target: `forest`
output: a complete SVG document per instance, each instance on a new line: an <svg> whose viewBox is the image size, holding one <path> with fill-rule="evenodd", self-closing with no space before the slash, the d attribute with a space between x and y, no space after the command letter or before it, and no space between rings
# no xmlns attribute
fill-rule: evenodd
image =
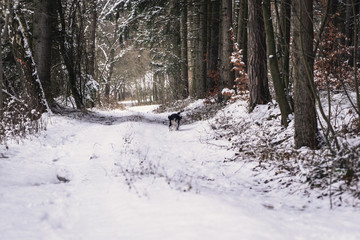
<svg viewBox="0 0 360 240"><path fill-rule="evenodd" d="M2 143L15 136L25 136L43 129L41 117L44 113L61 114L65 108L77 109L85 113L93 108L112 109L121 107L121 101L135 101L139 104L168 104L187 99L203 99L208 104L220 107L240 99L248 102L248 111L252 112L257 106L269 104L275 101L280 110L279 120L284 130L293 121L294 127L294 148L307 147L314 150L326 147L333 159L340 159L338 164L342 170L342 178L350 183L358 180L360 165L358 153L348 158L349 152L359 152L359 144L348 148L338 139L344 134L360 135L359 59L360 55L360 2L356 0L197 0L87 0L57 0L51 1L31 0L1 0L0 77L0 116L1 120L0 137ZM333 111L339 107L332 96L341 92L346 98L348 123L338 127Z"/></svg>
<svg viewBox="0 0 360 240"><path fill-rule="evenodd" d="M0 0L0 156L0 234L3 239L135 239L212 240L225 239L360 239L360 49L360 0ZM182 116L180 127L173 131L169 125L169 116L175 113Z"/></svg>

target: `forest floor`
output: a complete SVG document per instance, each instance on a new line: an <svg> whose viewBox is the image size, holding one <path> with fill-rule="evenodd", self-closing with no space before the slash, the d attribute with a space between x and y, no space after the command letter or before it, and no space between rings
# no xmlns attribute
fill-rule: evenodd
<svg viewBox="0 0 360 240"><path fill-rule="evenodd" d="M20 141L8 141L6 147L1 145L0 162L0 235L3 240L46 240L151 239L189 240L194 239L337 239L360 239L360 212L358 200L348 192L343 193L341 199L327 196L328 188L312 188L306 182L307 165L304 159L309 150L302 149L295 153L292 149L291 126L286 130L273 123L279 121L277 109L271 105L259 107L251 114L247 113L246 104L241 100L218 111L204 110L203 103L198 101L185 108L183 124L178 131L169 131L166 123L169 112L153 113L155 106L131 107L124 110L101 111L96 109L86 115L76 112L46 117L47 129ZM360 142L357 138L353 138L354 146ZM264 156L254 161L254 156ZM280 164L271 164L277 159ZM330 211L330 201L334 207ZM312 155L321 155L320 151Z"/></svg>

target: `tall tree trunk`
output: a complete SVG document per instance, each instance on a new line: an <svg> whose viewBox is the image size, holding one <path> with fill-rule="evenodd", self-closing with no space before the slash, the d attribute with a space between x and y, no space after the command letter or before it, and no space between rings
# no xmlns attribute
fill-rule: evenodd
<svg viewBox="0 0 360 240"><path fill-rule="evenodd" d="M210 13L208 14L210 26L210 33L209 56L209 62L208 73L207 90L210 91L214 90L217 91L219 74L218 64L219 52L219 34L220 12L219 10L220 6L220 0L215 0L210 2L211 6L210 7Z"/></svg>
<svg viewBox="0 0 360 240"><path fill-rule="evenodd" d="M355 91L356 97L356 107L359 119L358 120L360 124L360 93L359 88L360 88L359 84L358 73L358 57L359 51L358 46L359 42L358 22L357 24L358 19L354 19L354 45L353 58L354 64L353 62L354 74ZM352 7L354 18L359 18L356 7L356 4L354 0L352 0Z"/></svg>
<svg viewBox="0 0 360 240"><path fill-rule="evenodd" d="M247 33L248 13L248 7L247 0L240 0L238 18L238 26L237 37L237 41L239 48L243 50L243 61L245 64L246 66L247 62Z"/></svg>
<svg viewBox="0 0 360 240"><path fill-rule="evenodd" d="M112 79L114 70L114 66L115 62L114 63L115 53L115 42L117 42L118 36L118 20L116 17L115 21L115 25L113 34L113 38L114 44L112 44L112 47L110 51L109 62L110 62L109 67L109 71L105 84L105 90L104 97L107 104L111 103L110 102L110 86Z"/></svg>
<svg viewBox="0 0 360 240"><path fill-rule="evenodd" d="M294 90L295 136L295 147L298 148L305 146L315 149L317 146L317 142L316 138L317 134L317 122L314 91L313 68L314 55L313 52L313 42L314 38L313 29L313 0L299 0L297 1L292 1L292 34L293 38L292 49L292 65L294 68L292 77L294 80Z"/></svg>
<svg viewBox="0 0 360 240"><path fill-rule="evenodd" d="M88 63L88 74L91 75L94 80L96 79L95 74L95 59L96 43L96 39L97 19L97 0L91 0L90 5L90 16L91 20L90 29L89 48ZM91 97L92 101L90 103L91 107L95 107L96 91L92 89L90 95L91 93Z"/></svg>
<svg viewBox="0 0 360 240"><path fill-rule="evenodd" d="M55 9L53 1L38 0L34 2L36 11L34 13L33 32L34 58L36 65L39 77L43 87L45 95L49 105L51 108L55 107L55 103L53 95L52 85L51 80L51 63L52 41L52 26L54 21L55 15Z"/></svg>
<svg viewBox="0 0 360 240"><path fill-rule="evenodd" d="M186 5L182 5L181 8L180 24L180 28L181 54L181 82L180 93L182 97L182 98L186 98L188 95L188 72L187 63L188 65L187 56L187 29L186 25L187 21L187 10Z"/></svg>
<svg viewBox="0 0 360 240"><path fill-rule="evenodd" d="M199 55L200 48L199 50L200 32L200 6L199 1L194 1L194 5L193 10L191 25L192 25L192 33L193 49L191 53L192 54L193 62L193 67L194 65L193 72L194 77L193 82L193 94L192 96L196 98L198 97L198 93L200 77L200 63L201 61Z"/></svg>
<svg viewBox="0 0 360 240"><path fill-rule="evenodd" d="M194 57L195 48L194 47L195 41L194 37L195 31L193 26L194 14L194 9L193 0L187 0L187 47L188 77L188 88L189 96L193 97L195 96L194 79L195 60Z"/></svg>
<svg viewBox="0 0 360 240"><path fill-rule="evenodd" d="M3 99L3 85L4 81L3 76L3 71L2 50L2 41L3 35L2 33L4 25L0 23L0 122L3 118L3 106L4 108Z"/></svg>
<svg viewBox="0 0 360 240"><path fill-rule="evenodd" d="M267 72L266 51L266 40L263 17L262 19L261 4L262 0L248 0L248 11L249 15L248 30L248 76L250 97L250 101L249 106L251 112L257 104L265 104L272 100L271 99L268 84Z"/></svg>
<svg viewBox="0 0 360 240"><path fill-rule="evenodd" d="M290 25L291 13L291 0L281 0L280 15L280 39L281 59L282 81L283 81L287 96L288 98L289 96L289 83L290 69L289 65L290 61L290 31L291 23ZM288 99L289 103L292 100Z"/></svg>
<svg viewBox="0 0 360 240"><path fill-rule="evenodd" d="M46 99L43 87L39 77L37 67L35 63L34 54L30 46L31 46L28 35L28 32L24 26L26 26L26 22L24 14L18 6L14 9L14 19L16 19L18 25L16 29L19 30L16 32L20 33L21 37L17 39L19 45L15 47L13 44L14 56L20 63L22 71L24 77L22 83L24 91L24 98L27 104L29 109L36 110L34 115L32 110L29 116L34 120L40 117L42 112L46 111L51 113L51 110Z"/></svg>
<svg viewBox="0 0 360 240"><path fill-rule="evenodd" d="M263 9L263 15L265 26L267 45L269 64L272 78L276 97L276 99L279 105L281 113L281 122L283 126L287 127L288 123L287 124L288 116L291 112L291 109L286 96L285 90L285 86L282 80L280 72L277 58L275 38L274 33L271 15L271 11L270 0L263 0L262 11Z"/></svg>
<svg viewBox="0 0 360 240"><path fill-rule="evenodd" d="M88 72L95 80L95 53L96 39L97 19L97 0L91 0L90 5L90 16L91 20L90 29L89 48L89 57L88 55L89 61Z"/></svg>
<svg viewBox="0 0 360 240"><path fill-rule="evenodd" d="M8 28L10 20L11 4L10 0L6 0L8 1L4 2L4 9L6 9L6 15L4 12L5 15L4 22L0 22L3 25L0 25L0 121L3 117L4 103L3 93L4 79L4 74L2 56L2 40L6 41L6 40L8 36Z"/></svg>
<svg viewBox="0 0 360 240"><path fill-rule="evenodd" d="M235 79L234 73L232 70L232 65L230 59L233 49L231 36L232 20L232 0L221 0L221 16L220 14L221 19L220 23L221 23L220 29L221 29L220 35L221 39L220 48L221 49L220 54L220 69L219 92L219 98L221 101L222 97L221 91L222 93L223 88L228 87L226 88L232 89L234 85L234 77Z"/></svg>
<svg viewBox="0 0 360 240"><path fill-rule="evenodd" d="M206 50L207 28L207 21L206 14L207 4L206 0L202 0L200 1L199 12L199 27L198 34L199 32L198 47L198 55L199 71L197 83L197 98L204 98L206 95L206 65L205 56Z"/></svg>

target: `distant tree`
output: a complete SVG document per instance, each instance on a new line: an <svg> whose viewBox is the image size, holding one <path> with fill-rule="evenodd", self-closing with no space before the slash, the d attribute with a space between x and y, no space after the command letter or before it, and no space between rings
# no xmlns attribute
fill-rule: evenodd
<svg viewBox="0 0 360 240"><path fill-rule="evenodd" d="M196 30L194 22L193 23L195 16L195 11L194 0L187 0L187 53L188 75L188 90L189 96L195 97L194 96L196 95L195 82L195 51L195 38Z"/></svg>
<svg viewBox="0 0 360 240"><path fill-rule="evenodd" d="M91 0L89 5L91 24L90 23L89 43L89 61L88 72L94 79L95 77L95 71L96 43L96 35L98 18L97 7L97 0Z"/></svg>
<svg viewBox="0 0 360 240"><path fill-rule="evenodd" d="M239 0L238 20L237 26L238 24L237 33L237 40L238 48L243 50L243 61L246 66L247 60L247 33L248 13L248 5L247 0Z"/></svg>
<svg viewBox="0 0 360 240"><path fill-rule="evenodd" d="M219 55L219 36L220 28L219 30L220 14L220 0L214 0L210 2L208 17L209 23L208 46L208 54L207 52L208 57L207 78L207 92L213 91L217 93L218 91L219 66L219 61L218 63Z"/></svg>
<svg viewBox="0 0 360 240"><path fill-rule="evenodd" d="M279 38L280 61L282 78L285 89L286 97L291 105L290 93L289 95L290 88L289 84L290 68L290 31L291 26L290 22L291 16L291 0L281 0L280 5L279 29L280 40Z"/></svg>
<svg viewBox="0 0 360 240"><path fill-rule="evenodd" d="M207 0L203 0L199 1L199 19L198 42L198 52L197 61L199 66L198 70L197 87L197 98L203 98L205 97L207 92L206 93L207 68L206 70L207 65L205 59L206 61L207 43L207 9L208 3L207 5Z"/></svg>
<svg viewBox="0 0 360 240"><path fill-rule="evenodd" d="M186 4L182 3L180 6L181 15L180 16L180 41L181 47L180 51L181 77L180 90L180 94L182 98L186 98L188 95L188 71L187 64L188 66L187 53L187 25L186 27L187 21L187 9Z"/></svg>
<svg viewBox="0 0 360 240"><path fill-rule="evenodd" d="M92 77L92 80L95 80L95 76L96 48L96 35L98 18L97 7L97 0L91 0L89 5L90 11L90 19L91 19L89 35L89 44L88 65L87 70L88 74ZM95 103L96 93L94 89L90 89L90 94L89 92L90 98L90 103L91 107L95 107Z"/></svg>

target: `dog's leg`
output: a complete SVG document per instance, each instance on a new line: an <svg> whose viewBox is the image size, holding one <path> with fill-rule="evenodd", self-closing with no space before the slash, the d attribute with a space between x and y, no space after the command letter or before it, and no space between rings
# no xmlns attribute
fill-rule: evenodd
<svg viewBox="0 0 360 240"><path fill-rule="evenodd" d="M178 119L177 122L176 130L179 130L180 123L180 119Z"/></svg>
<svg viewBox="0 0 360 240"><path fill-rule="evenodd" d="M172 120L170 116L168 117L169 121L169 130L172 125Z"/></svg>
<svg viewBox="0 0 360 240"><path fill-rule="evenodd" d="M173 119L170 121L169 130L170 131L172 131L176 129L176 127L177 123L175 119Z"/></svg>

